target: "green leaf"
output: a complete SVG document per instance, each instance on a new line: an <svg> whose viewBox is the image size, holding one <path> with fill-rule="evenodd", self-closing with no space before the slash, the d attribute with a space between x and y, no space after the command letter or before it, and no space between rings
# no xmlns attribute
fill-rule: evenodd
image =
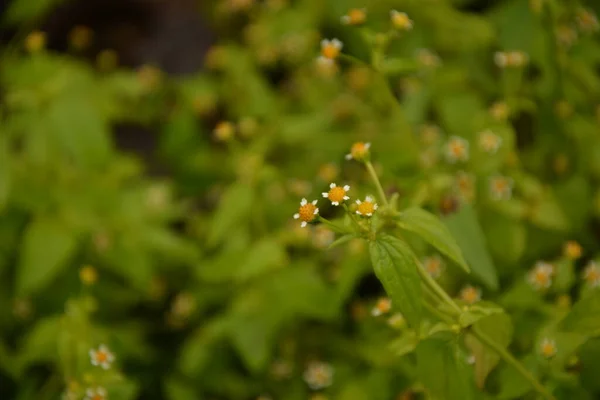
<svg viewBox="0 0 600 400"><path fill-rule="evenodd" d="M560 206L552 196L541 201L531 208L531 212L529 216L531 223L541 228L550 230L561 231L565 231L570 228L570 224Z"/></svg>
<svg viewBox="0 0 600 400"><path fill-rule="evenodd" d="M399 309L412 327L418 328L421 318L421 285L416 262L416 257L408 245L397 238L382 233L378 235L377 239L369 243L370 254L375 274L382 283L386 291L391 298L394 306Z"/></svg>
<svg viewBox="0 0 600 400"><path fill-rule="evenodd" d="M8 201L10 186L11 182L10 163L9 151L8 146L8 138L6 137L6 133L2 131L0 126L0 213L2 211Z"/></svg>
<svg viewBox="0 0 600 400"><path fill-rule="evenodd" d="M467 205L463 205L459 211L444 218L445 223L454 238L455 238L465 257L472 269L472 274L488 287L493 290L498 290L498 279L496 270L485 244L483 231L479 224L477 217L473 209Z"/></svg>
<svg viewBox="0 0 600 400"><path fill-rule="evenodd" d="M235 275L235 279L241 281L252 278L276 268L280 268L288 263L287 256L282 245L273 239L265 238L253 244L250 251L245 255L238 268Z"/></svg>
<svg viewBox="0 0 600 400"><path fill-rule="evenodd" d="M569 332L576 332L592 336L600 335L600 318L598 317L600 314L600 290L594 290L589 294L578 301L564 319L560 322L559 326L562 331Z"/></svg>
<svg viewBox="0 0 600 400"><path fill-rule="evenodd" d="M219 204L214 214L210 228L208 238L208 242L209 246L213 246L223 240L227 234L229 230L233 229L245 219L250 214L254 196L254 191L248 184L241 182L236 182L229 187L223 194Z"/></svg>
<svg viewBox="0 0 600 400"><path fill-rule="evenodd" d="M459 316L459 324L463 327L467 327L474 324L480 320L486 317L490 316L494 314L502 313L503 311L500 307L492 303L481 302L471 306L464 312Z"/></svg>
<svg viewBox="0 0 600 400"><path fill-rule="evenodd" d="M502 364L499 368L498 381L500 389L497 399L521 399L526 398L525 395L533 390L530 382L519 372L513 367L513 366L506 364ZM537 375L538 366L534 356L530 355L519 361L533 374Z"/></svg>
<svg viewBox="0 0 600 400"><path fill-rule="evenodd" d="M30 365L35 362L50 361L57 359L57 351L58 345L57 340L60 330L60 317L55 316L40 320L26 335L21 343L19 355L16 361L17 369L21 373Z"/></svg>
<svg viewBox="0 0 600 400"><path fill-rule="evenodd" d="M164 382L164 386L166 394L167 399L172 400L199 400L201 399L196 392L191 384L175 377L170 377Z"/></svg>
<svg viewBox="0 0 600 400"><path fill-rule="evenodd" d="M3 21L12 24L30 21L41 16L57 5L65 0L15 0L10 4Z"/></svg>
<svg viewBox="0 0 600 400"><path fill-rule="evenodd" d="M403 211L398 218L398 224L400 228L415 233L437 249L456 263L467 272L470 271L468 266L457 243L448 229L438 217L420 208L410 208Z"/></svg>
<svg viewBox="0 0 600 400"><path fill-rule="evenodd" d="M68 93L50 104L46 118L46 122L51 133L58 142L64 151L80 165L91 167L98 167L103 165L107 160L110 154L112 145L110 139L108 127L91 100L83 96Z"/></svg>
<svg viewBox="0 0 600 400"><path fill-rule="evenodd" d="M416 348L419 343L419 339L414 331L410 330L405 332L397 339L391 342L389 349L397 356L400 357L406 354L413 352Z"/></svg>
<svg viewBox="0 0 600 400"><path fill-rule="evenodd" d="M61 269L65 267L68 260L75 251L77 243L77 234L57 220L39 217L31 222L26 228L20 249L20 260L18 265L16 281L17 292L23 295L36 291L48 283L60 273Z"/></svg>
<svg viewBox="0 0 600 400"><path fill-rule="evenodd" d="M486 376L496 367L501 357L495 352L483 344L474 336L469 334L465 338L466 347L470 350L475 359L474 370L476 384L480 388L484 387ZM484 334L504 348L507 348L511 341L513 329L510 317L505 313L501 312L481 319L475 323L473 329Z"/></svg>
<svg viewBox="0 0 600 400"><path fill-rule="evenodd" d="M445 399L459 399L464 400L473 399L474 393L472 379L466 360L466 355L460 350L454 336L446 334L435 338L431 338L423 341L418 345L416 350L417 364L417 373L420 380L429 390L432 394L434 398Z"/></svg>

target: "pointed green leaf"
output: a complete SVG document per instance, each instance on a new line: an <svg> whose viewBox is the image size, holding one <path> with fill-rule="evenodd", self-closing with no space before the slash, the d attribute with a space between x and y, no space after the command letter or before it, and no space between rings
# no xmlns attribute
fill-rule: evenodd
<svg viewBox="0 0 600 400"><path fill-rule="evenodd" d="M471 266L472 270L472 274L488 287L493 290L498 290L498 279L495 267L487 249L484 239L485 236L474 211L470 206L464 205L459 211L444 218L445 223L454 238L455 238L465 257Z"/></svg>
<svg viewBox="0 0 600 400"><path fill-rule="evenodd" d="M343 244L344 244L352 240L353 239L361 237L357 234L351 233L353 234L347 234L340 237L333 242L328 246L328 249L331 249Z"/></svg>
<svg viewBox="0 0 600 400"><path fill-rule="evenodd" d="M600 314L600 290L594 290L588 295L578 301L564 319L560 323L560 329L566 332L577 332L593 336L600 334L600 318L598 317Z"/></svg>
<svg viewBox="0 0 600 400"><path fill-rule="evenodd" d="M466 355L460 350L454 336L450 334L443 334L438 337L427 339L418 344L416 351L417 361L417 373L420 380L429 390L434 398L443 399L457 399L466 400L473 399L474 395L474 390L472 378L469 368L466 362Z"/></svg>
<svg viewBox="0 0 600 400"><path fill-rule="evenodd" d="M238 182L231 185L223 194L219 204L214 214L210 228L208 238L208 245L214 245L220 242L227 234L230 229L234 229L237 225L243 222L245 218L249 215L253 201L254 193L250 186L242 182Z"/></svg>
<svg viewBox="0 0 600 400"><path fill-rule="evenodd" d="M479 341L475 336L469 334L465 338L465 344L475 359L474 370L476 384L480 388L484 387L486 376L496 367L501 357L494 351L490 349ZM473 329L481 332L504 348L509 346L512 336L513 330L511 320L509 316L502 312L483 318L476 322Z"/></svg>
<svg viewBox="0 0 600 400"><path fill-rule="evenodd" d="M391 298L395 308L399 309L413 328L418 327L421 319L421 291L420 280L417 269L416 257L408 245L400 240L387 234L380 234L375 241L369 243L370 254L375 274L382 283L386 291Z"/></svg>
<svg viewBox="0 0 600 400"><path fill-rule="evenodd" d="M49 282L60 273L61 268L65 267L68 260L76 249L77 239L76 234L59 221L45 218L39 218L32 221L26 229L24 235L20 250L20 260L17 272L17 291L21 294L28 294L40 288Z"/></svg>
<svg viewBox="0 0 600 400"><path fill-rule="evenodd" d="M443 224L441 220L434 215L420 208L410 208L403 211L398 218L398 224L400 228L414 233L433 246L456 263L467 272L469 272L469 268L463 256L460 248L447 227Z"/></svg>

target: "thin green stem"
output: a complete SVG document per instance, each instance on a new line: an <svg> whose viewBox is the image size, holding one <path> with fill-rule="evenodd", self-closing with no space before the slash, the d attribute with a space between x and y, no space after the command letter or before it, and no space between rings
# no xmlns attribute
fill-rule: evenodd
<svg viewBox="0 0 600 400"><path fill-rule="evenodd" d="M343 207L346 212L349 216L353 222L360 230L364 231L368 231L369 230L362 225L360 223L356 217L350 210L346 204L342 204Z"/></svg>
<svg viewBox="0 0 600 400"><path fill-rule="evenodd" d="M334 230L335 232L344 233L351 233L348 229L342 226L340 226L326 219L319 215L317 220L328 226Z"/></svg>
<svg viewBox="0 0 600 400"><path fill-rule="evenodd" d="M371 162L366 160L365 165L367 170L371 178L377 189L380 198L384 205L387 206L389 205L388 201L382 186L373 166Z"/></svg>
<svg viewBox="0 0 600 400"><path fill-rule="evenodd" d="M460 308L445 291L429 274L423 267L420 263L417 263L418 271L426 287L427 287L444 303L450 306L453 312L453 316L457 316L463 312Z"/></svg>
<svg viewBox="0 0 600 400"><path fill-rule="evenodd" d="M423 303L426 309L436 316L441 320L447 323L452 324L456 322L450 317L446 315L435 307L427 302L428 301L424 301Z"/></svg>
<svg viewBox="0 0 600 400"><path fill-rule="evenodd" d="M555 400L554 396L533 376L529 370L510 353L503 347L494 341L486 335L475 328L472 331L473 335L482 343L494 351L506 362L516 369L531 385L536 391L546 399L551 400Z"/></svg>

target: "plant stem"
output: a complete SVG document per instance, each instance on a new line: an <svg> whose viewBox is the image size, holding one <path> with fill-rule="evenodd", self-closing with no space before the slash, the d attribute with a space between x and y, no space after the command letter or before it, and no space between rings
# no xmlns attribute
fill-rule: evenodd
<svg viewBox="0 0 600 400"><path fill-rule="evenodd" d="M479 341L494 351L506 362L516 369L531 385L536 391L546 399L551 400L556 400L539 381L532 375L530 371L510 353L505 349L486 335L480 332L476 328L471 331Z"/></svg>
<svg viewBox="0 0 600 400"><path fill-rule="evenodd" d="M342 204L344 209L350 217L351 219L358 228L362 231L369 231L365 227L360 224L356 217L350 210L346 204Z"/></svg>
<svg viewBox="0 0 600 400"><path fill-rule="evenodd" d="M336 232L341 233L351 233L349 230L344 227L338 225L326 219L319 215L318 220L331 228Z"/></svg>
<svg viewBox="0 0 600 400"><path fill-rule="evenodd" d="M460 315L463 312L460 308L445 291L429 274L423 267L421 263L417 263L418 270L419 274L427 287L444 303L445 303L451 307L453 311L453 315L456 316Z"/></svg>
<svg viewBox="0 0 600 400"><path fill-rule="evenodd" d="M387 206L389 205L388 201L382 186L378 177L371 162L366 160L365 165L367 170L369 174L377 189L380 198L384 205Z"/></svg>

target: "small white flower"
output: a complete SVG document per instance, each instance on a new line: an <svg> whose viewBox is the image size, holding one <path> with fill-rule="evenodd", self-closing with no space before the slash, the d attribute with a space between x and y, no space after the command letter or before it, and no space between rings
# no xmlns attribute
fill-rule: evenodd
<svg viewBox="0 0 600 400"><path fill-rule="evenodd" d="M468 161L469 157L469 143L466 139L456 136L452 136L448 141L446 145L446 151L445 151L448 162L453 163L458 162L456 161L464 162Z"/></svg>
<svg viewBox="0 0 600 400"><path fill-rule="evenodd" d="M308 223L314 220L318 214L319 210L316 206L317 204L317 199L309 203L304 197L300 203L300 207L297 214L292 215L294 219L301 219L301 227L306 227Z"/></svg>
<svg viewBox="0 0 600 400"><path fill-rule="evenodd" d="M554 267L550 264L546 262L542 261L537 261L532 270L530 270L527 276L527 280L534 288L539 290L549 288L552 283L552 277L554 273Z"/></svg>
<svg viewBox="0 0 600 400"><path fill-rule="evenodd" d="M600 268L595 261L590 261L586 267L583 272L583 279L592 287L600 287Z"/></svg>
<svg viewBox="0 0 600 400"><path fill-rule="evenodd" d="M396 29L408 31L413 28L413 22L406 13L395 10L390 10L390 18L393 25Z"/></svg>
<svg viewBox="0 0 600 400"><path fill-rule="evenodd" d="M89 352L90 358L92 365L96 366L100 366L104 369L109 369L115 358L113 354L105 345L101 344L97 349L90 349Z"/></svg>
<svg viewBox="0 0 600 400"><path fill-rule="evenodd" d="M482 131L479 135L479 142L480 148L486 152L493 154L497 152L500 147L502 143L502 138L491 131L492 130L486 129L488 130Z"/></svg>
<svg viewBox="0 0 600 400"><path fill-rule="evenodd" d="M541 341L540 346L540 353L546 358L552 358L557 352L557 348L556 343L553 339L545 338Z"/></svg>
<svg viewBox="0 0 600 400"><path fill-rule="evenodd" d="M94 388L88 388L86 391L86 395L85 400L106 400L107 398L107 394L106 390L102 387L98 387Z"/></svg>
<svg viewBox="0 0 600 400"><path fill-rule="evenodd" d="M489 188L492 199L497 200L507 200L512 197L512 193L514 182L511 177L506 177L497 175L489 178Z"/></svg>
<svg viewBox="0 0 600 400"><path fill-rule="evenodd" d="M333 380L333 368L329 364L322 362L316 361L312 361L308 366L303 375L305 381L311 389L315 390L319 390L327 387L331 385Z"/></svg>
<svg viewBox="0 0 600 400"><path fill-rule="evenodd" d="M322 195L323 197L328 199L331 201L332 205L337 206L344 201L349 199L349 196L347 196L347 192L350 190L350 186L346 185L342 187L337 186L335 183L331 183L329 192L323 192Z"/></svg>
<svg viewBox="0 0 600 400"><path fill-rule="evenodd" d="M349 10L347 14L341 17L341 23L345 25L360 25L364 23L367 17L365 8L354 8Z"/></svg>
<svg viewBox="0 0 600 400"><path fill-rule="evenodd" d="M343 43L336 38L330 40L328 39L323 39L321 42L321 53L323 57L330 59L334 59L338 57L343 47Z"/></svg>
<svg viewBox="0 0 600 400"><path fill-rule="evenodd" d="M359 161L363 160L368 156L371 143L367 142L368 143L361 142L357 142L352 145L350 153L345 155L346 160L354 159Z"/></svg>
<svg viewBox="0 0 600 400"><path fill-rule="evenodd" d="M375 210L377 210L378 206L377 204L371 196L366 196L364 201L358 200L357 198L356 203L358 206L356 212L356 214L363 216L371 217L373 214Z"/></svg>

